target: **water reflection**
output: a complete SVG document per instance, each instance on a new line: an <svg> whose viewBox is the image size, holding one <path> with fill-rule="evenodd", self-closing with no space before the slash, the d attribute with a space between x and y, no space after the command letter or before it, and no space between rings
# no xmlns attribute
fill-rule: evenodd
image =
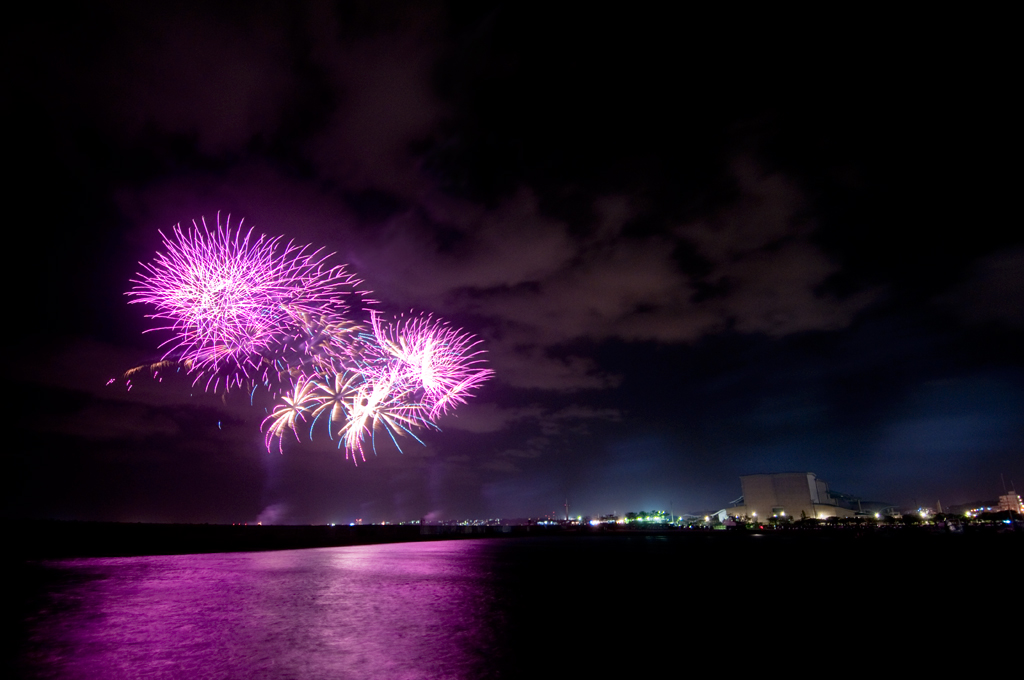
<svg viewBox="0 0 1024 680"><path fill-rule="evenodd" d="M63 576L50 593L48 606L31 622L29 660L33 672L46 677L195 677L465 678L490 676L501 655L495 642L501 638L502 619L490 581L492 554L486 541L450 541L437 543L380 545L279 552L71 560L47 563Z"/></svg>

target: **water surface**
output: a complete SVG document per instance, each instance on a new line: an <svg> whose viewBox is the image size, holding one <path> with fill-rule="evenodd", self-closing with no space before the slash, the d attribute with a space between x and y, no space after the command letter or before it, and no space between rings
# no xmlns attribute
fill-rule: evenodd
<svg viewBox="0 0 1024 680"><path fill-rule="evenodd" d="M1013 608L1005 606L1015 589L1007 565L1019 562L1020 537L900 537L727 535L713 532L677 535L592 535L441 541L264 552L64 560L30 563L18 586L26 590L17 643L17 670L29 677L58 678L574 678L684 677L711 659L721 673L757 672L789 653L798 666L810 655L820 663L851 669L874 658L877 644L912 666L933 631L967 621L985 621L988 630L1010 630ZM943 654L970 652L969 644L941 645Z"/></svg>
<svg viewBox="0 0 1024 680"><path fill-rule="evenodd" d="M487 677L500 665L501 652L496 645L502 619L489 580L491 557L487 541L449 541L432 543L379 545L276 552L81 559L46 563L57 574L42 610L29 621L26 663L40 677L83 678L244 678L358 678Z"/></svg>

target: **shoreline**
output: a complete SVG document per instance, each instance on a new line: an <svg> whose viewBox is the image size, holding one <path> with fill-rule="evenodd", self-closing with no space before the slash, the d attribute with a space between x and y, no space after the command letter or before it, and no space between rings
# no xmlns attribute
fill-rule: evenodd
<svg viewBox="0 0 1024 680"><path fill-rule="evenodd" d="M469 526L431 525L266 525L163 524L42 520L19 520L7 522L8 555L16 560L33 560L270 551L461 539L545 537L581 538L599 536L636 537L704 544L770 543L777 544L836 542L898 544L920 542L973 543L980 540L1024 540L1024 533L977 526L960 534L945 533L929 527L874 528L866 529L831 528L811 530L783 530L633 529L581 527L566 528L531 525Z"/></svg>

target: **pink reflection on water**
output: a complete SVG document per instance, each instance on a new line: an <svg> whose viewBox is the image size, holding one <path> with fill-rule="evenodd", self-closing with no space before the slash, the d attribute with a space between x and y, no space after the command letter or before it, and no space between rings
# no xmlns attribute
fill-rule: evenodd
<svg viewBox="0 0 1024 680"><path fill-rule="evenodd" d="M496 660L502 620L489 581L491 554L485 541L449 541L423 544L399 544L275 552L76 560L48 563L68 576L67 582L51 594L51 605L35 619L31 634L30 665L41 676L82 678L137 677L244 677L401 678L486 676Z"/></svg>

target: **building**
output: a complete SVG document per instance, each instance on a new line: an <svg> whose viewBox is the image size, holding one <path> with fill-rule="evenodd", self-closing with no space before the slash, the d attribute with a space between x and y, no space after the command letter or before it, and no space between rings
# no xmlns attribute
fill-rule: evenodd
<svg viewBox="0 0 1024 680"><path fill-rule="evenodd" d="M1024 508L1020 496L1012 490L999 497L998 507L994 509L997 512L1011 511L1020 514L1024 514Z"/></svg>
<svg viewBox="0 0 1024 680"><path fill-rule="evenodd" d="M814 472L791 472L745 475L740 477L742 491L741 504L729 509L727 514L738 517L746 517L766 520L773 517L810 518L851 517L856 514L852 508L840 506L839 498L830 494L827 482L817 478Z"/></svg>

